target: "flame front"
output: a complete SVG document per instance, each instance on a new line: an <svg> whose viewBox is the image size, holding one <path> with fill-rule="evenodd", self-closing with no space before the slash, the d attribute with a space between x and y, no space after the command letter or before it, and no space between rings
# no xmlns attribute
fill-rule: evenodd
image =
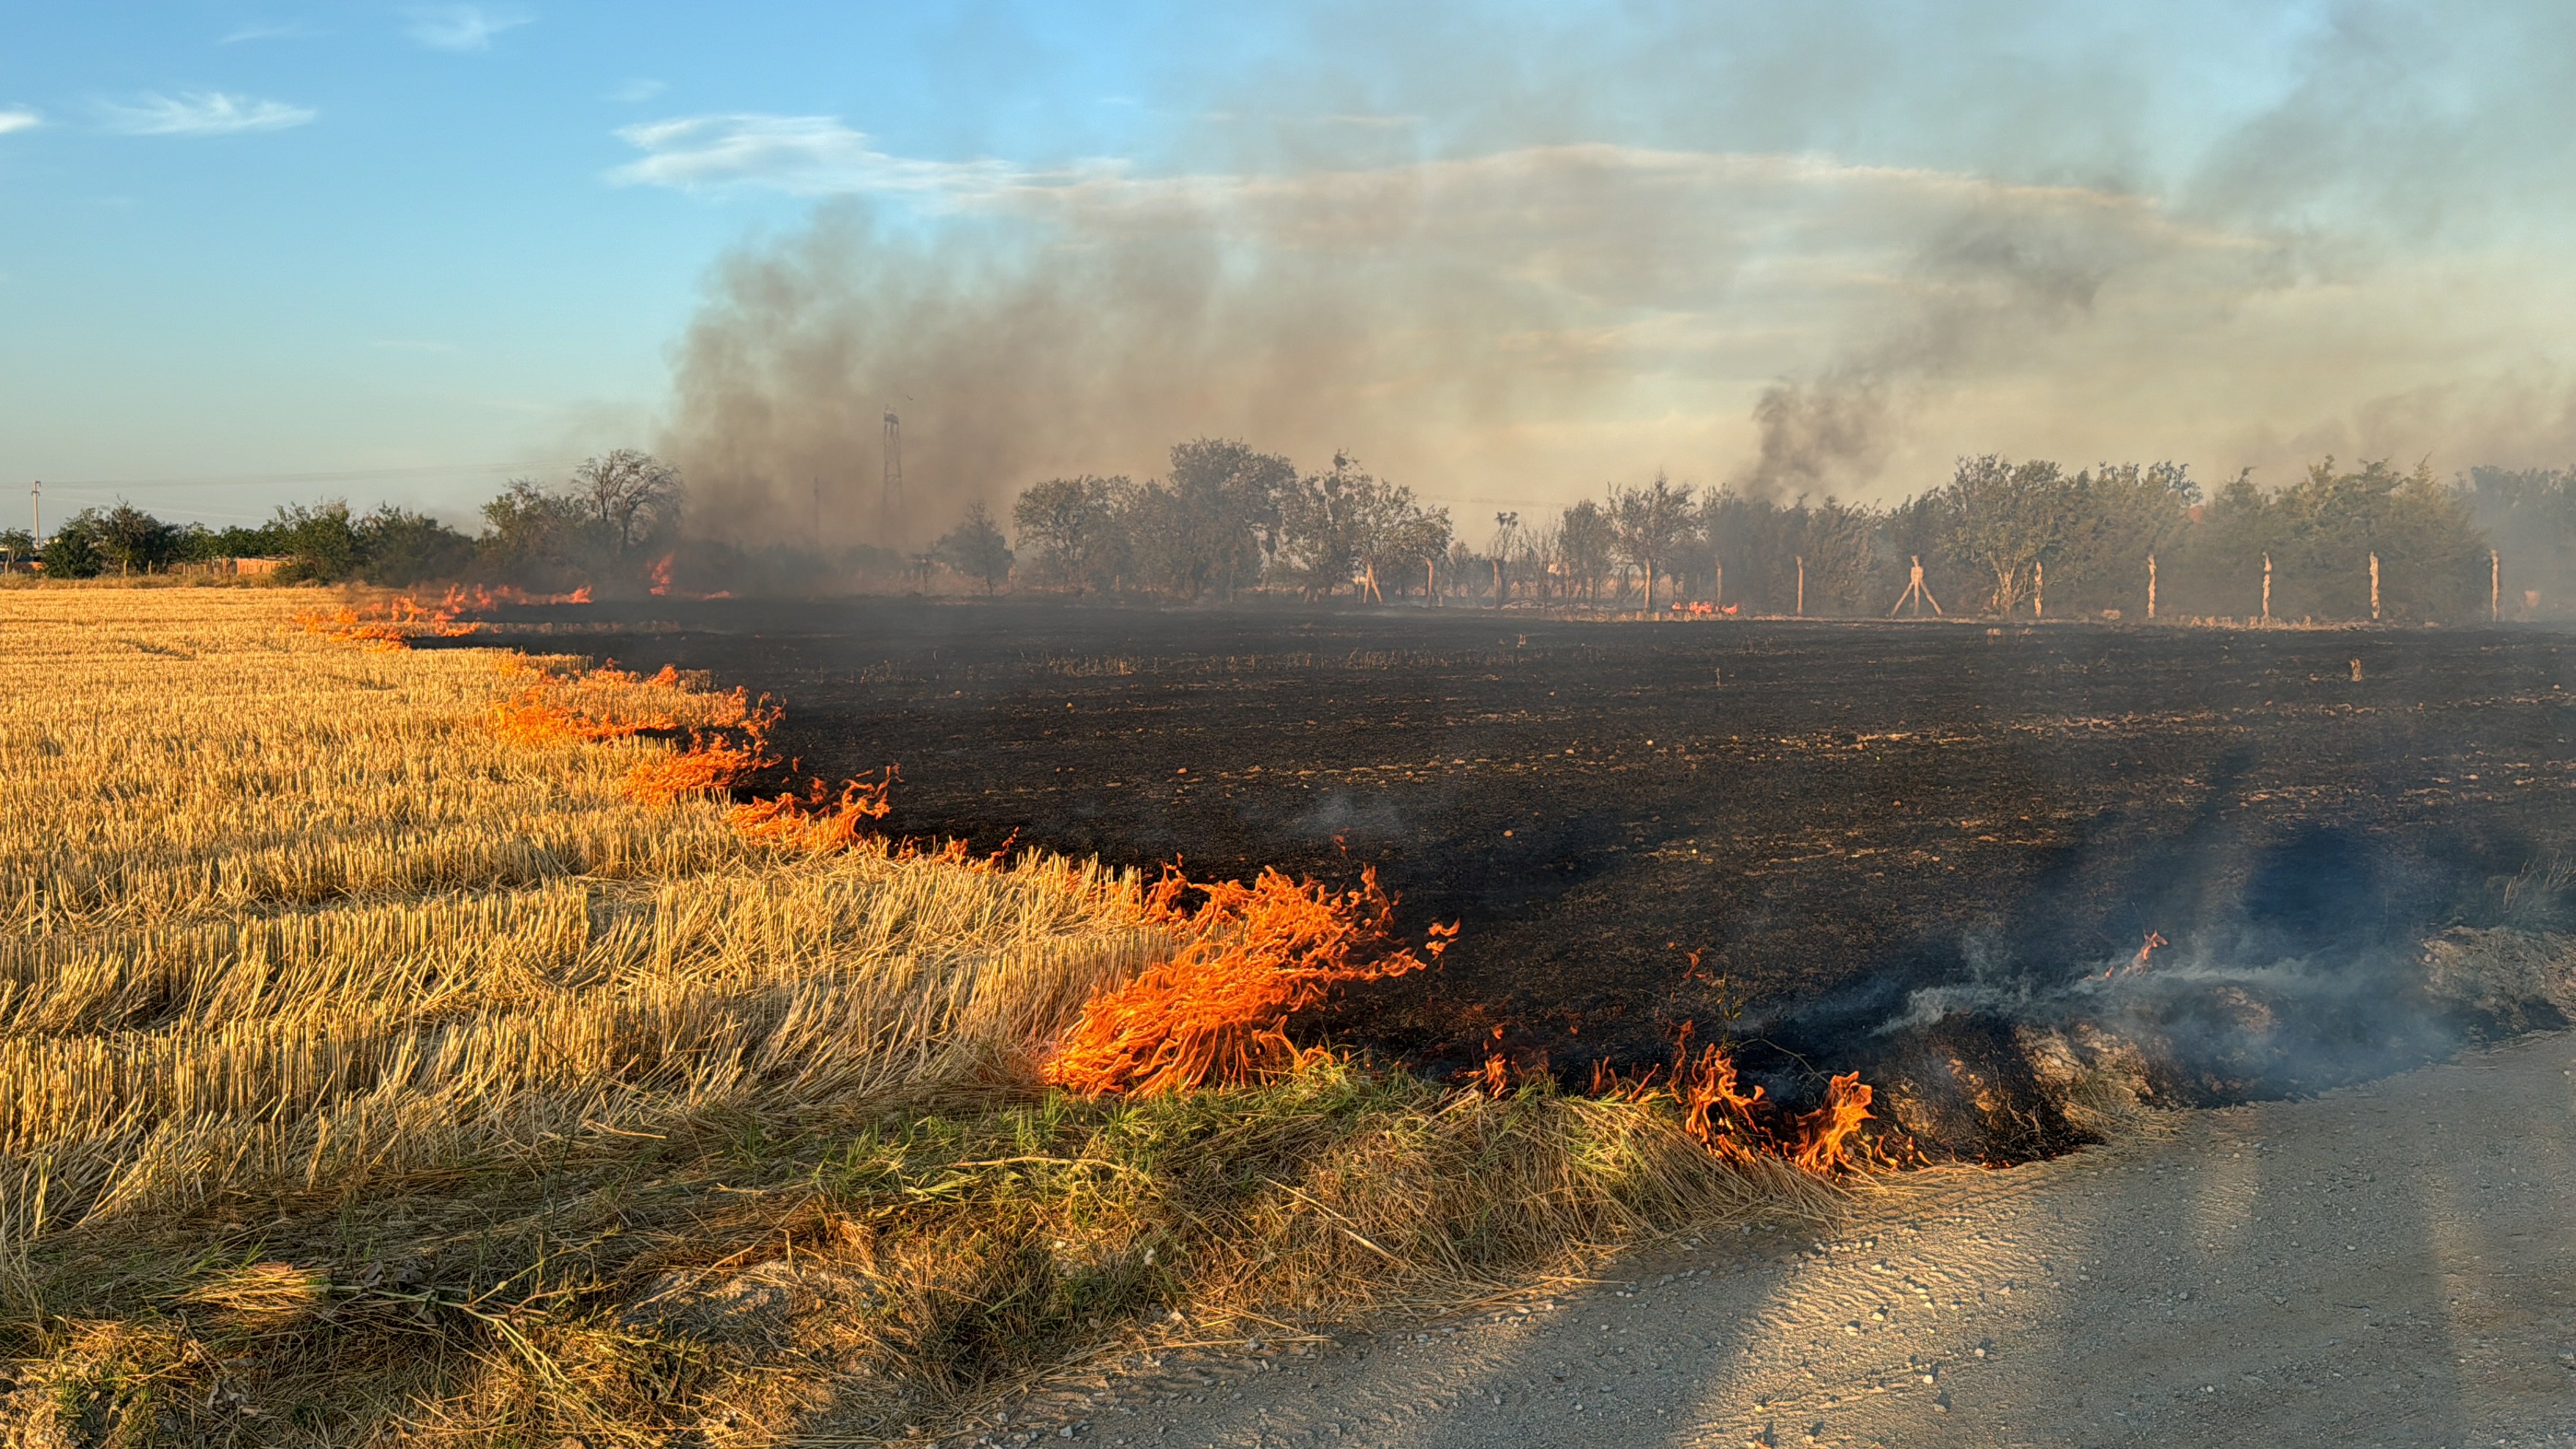
<svg viewBox="0 0 2576 1449"><path fill-rule="evenodd" d="M1084 1095L1152 1095L1276 1081L1307 1058L1287 1035L1288 1020L1341 985L1388 979L1424 969L1456 939L1459 923L1431 924L1418 954L1395 937L1393 901L1368 866L1357 889L1341 892L1264 867L1253 882L1193 882L1175 866L1131 898L1139 922L1167 930L1181 942L1168 959L1090 1000L1040 1065L1044 1081ZM635 764L623 785L629 798L654 805L746 786L783 763L768 750L777 707L698 688L669 667L648 678L610 668L570 672L512 655L501 667L530 681L492 713L493 728L504 738L530 747L621 741L650 733L685 739L685 745ZM1874 1092L1853 1073L1831 1077L1822 1106L1788 1119L1759 1086L1745 1087L1731 1053L1721 1044L1690 1051L1687 1023L1665 1087L1655 1086L1659 1067L1628 1083L1604 1062L1594 1065L1592 1092L1629 1101L1668 1100L1680 1109L1682 1131L1720 1159L1740 1165L1784 1160L1819 1176L1898 1164L1867 1132ZM919 846L886 842L872 827L890 813L892 766L832 788L821 779L728 807L726 821L748 838L820 854L872 845L911 858ZM588 602L587 593L534 597L514 590L451 590L434 608L407 597L363 614L352 607L301 616L306 630L374 648L401 649L412 637L474 633L462 613L503 603ZM1496 1049L1469 1075L1476 1089L1502 1097L1517 1073ZM963 842L951 841L935 856L974 869ZM2164 938L2151 932L2129 969L2141 971Z"/></svg>
<svg viewBox="0 0 2576 1449"><path fill-rule="evenodd" d="M1288 1016L1319 1001L1335 985L1394 977L1424 968L1429 962L1392 942L1393 903L1368 867L1357 890L1342 893L1265 868L1253 883L1194 884L1173 868L1139 901L1144 920L1175 929L1186 942L1169 960L1087 1003L1076 1024L1042 1067L1045 1081L1085 1094L1149 1095L1272 1080L1294 1069L1301 1056L1284 1032ZM1427 942L1424 953L1436 958L1456 931L1454 924ZM1178 903L1191 890L1205 895L1194 909Z"/></svg>

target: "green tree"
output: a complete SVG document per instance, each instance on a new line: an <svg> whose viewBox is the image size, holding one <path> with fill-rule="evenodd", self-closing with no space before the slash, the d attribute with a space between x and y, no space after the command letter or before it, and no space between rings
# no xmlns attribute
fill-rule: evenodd
<svg viewBox="0 0 2576 1449"><path fill-rule="evenodd" d="M623 559L642 544L659 541L677 529L684 492L679 470L646 452L633 449L618 449L585 460L573 470L570 492L597 525L600 537L613 542L616 555Z"/></svg>
<svg viewBox="0 0 2576 1449"><path fill-rule="evenodd" d="M2056 547L2073 516L2076 494L2056 463L2034 459L2018 464L1997 454L1958 460L1952 482L1937 502L1947 513L1949 551L1980 570L1990 612L2007 616L2031 594L2036 568Z"/></svg>
<svg viewBox="0 0 2576 1449"><path fill-rule="evenodd" d="M2576 469L2507 469L2479 465L2464 480L2465 496L2477 525L2500 554L2507 616L2525 613L2562 614L2576 604Z"/></svg>
<svg viewBox="0 0 2576 1449"><path fill-rule="evenodd" d="M356 572L372 583L404 588L426 581L459 577L475 559L475 541L429 516L385 503L355 523Z"/></svg>
<svg viewBox="0 0 2576 1449"><path fill-rule="evenodd" d="M282 556L284 547L273 523L251 527L233 525L203 534L194 545L200 559L259 558Z"/></svg>
<svg viewBox="0 0 2576 1449"><path fill-rule="evenodd" d="M1258 451L1239 441L1201 438L1173 446L1167 477L1134 491L1121 511L1121 525L1137 567L1148 585L1194 600L1211 591L1224 598L1260 580L1269 555L1276 550L1282 500L1298 479L1288 459Z"/></svg>
<svg viewBox="0 0 2576 1449"><path fill-rule="evenodd" d="M278 551L290 560L278 572L283 581L341 582L356 576L360 555L358 535L346 501L328 500L314 505L294 504L277 507L271 527Z"/></svg>
<svg viewBox="0 0 2576 1449"><path fill-rule="evenodd" d="M941 563L963 575L981 580L989 596L1008 575L1014 558L1001 531L995 525L985 505L979 500L970 504L962 522L935 543L932 555Z"/></svg>
<svg viewBox="0 0 2576 1449"><path fill-rule="evenodd" d="M1867 506L1846 504L1829 498L1822 504L1803 509L1795 534L1797 559L1804 559L1806 613L1815 614L1877 613L1880 605L1874 597L1888 572L1880 556L1878 538L1886 523L1883 515Z"/></svg>
<svg viewBox="0 0 2576 1449"><path fill-rule="evenodd" d="M1676 489L1660 470L1648 486L1613 489L1608 510L1618 555L1644 575L1644 608L1653 609L1658 572L1666 568L1691 534L1694 524L1693 489L1687 484Z"/></svg>
<svg viewBox="0 0 2576 1449"><path fill-rule="evenodd" d="M1347 454L1336 452L1330 469L1301 478L1282 500L1282 554L1310 597L1327 596L1345 584L1364 592L1368 585L1360 580L1361 563L1384 487Z"/></svg>
<svg viewBox="0 0 2576 1449"><path fill-rule="evenodd" d="M2294 575L2288 589L2300 612L2353 620L2370 616L2369 558L2376 553L2381 561L2383 614L2398 618L2459 617L2467 614L2473 564L2484 564L2484 549L2466 503L2437 483L2425 466L2401 475L2382 460L2339 472L2330 456L2269 501Z"/></svg>
<svg viewBox="0 0 2576 1449"><path fill-rule="evenodd" d="M167 566L177 558L184 535L177 528L121 500L112 509L95 515L89 530L91 544L105 566L114 567L119 574L148 573Z"/></svg>
<svg viewBox="0 0 2576 1449"><path fill-rule="evenodd" d="M2057 616L2109 608L2129 610L2142 604L2148 558L2162 554L2170 558L2190 528L2190 510L2200 503L2200 491L2183 464L2159 462L2151 464L2103 464L2074 477L2068 489L2056 540L2046 559L2046 607Z"/></svg>
<svg viewBox="0 0 2576 1449"><path fill-rule="evenodd" d="M480 565L496 576L535 586L558 587L586 577L613 550L602 525L581 499L546 490L530 479L513 479L502 493L481 507L486 530L475 544Z"/></svg>
<svg viewBox="0 0 2576 1449"><path fill-rule="evenodd" d="M108 562L96 544L103 515L99 509L88 508L80 511L60 525L46 542L41 555L47 577L56 579L96 577Z"/></svg>
<svg viewBox="0 0 2576 1449"><path fill-rule="evenodd" d="M1127 479L1083 476L1047 480L1025 489L1013 506L1013 518L1023 547L1035 549L1042 579L1079 590L1114 579L1121 554L1115 528L1119 502L1131 487Z"/></svg>
<svg viewBox="0 0 2576 1449"><path fill-rule="evenodd" d="M24 529L0 529L0 568L12 573L32 562L36 555L35 541L32 533Z"/></svg>
<svg viewBox="0 0 2576 1449"><path fill-rule="evenodd" d="M1563 509L1557 529L1558 551L1569 589L1579 588L1587 600L1597 599L1598 583L1608 570L1615 553L1617 532L1606 510L1588 498Z"/></svg>
<svg viewBox="0 0 2576 1449"><path fill-rule="evenodd" d="M1356 558L1369 594L1382 599L1382 578L1408 579L1418 574L1426 576L1426 605L1429 601L1428 567L1446 554L1453 530L1447 510L1422 508L1407 487L1369 480L1376 485L1364 493Z"/></svg>

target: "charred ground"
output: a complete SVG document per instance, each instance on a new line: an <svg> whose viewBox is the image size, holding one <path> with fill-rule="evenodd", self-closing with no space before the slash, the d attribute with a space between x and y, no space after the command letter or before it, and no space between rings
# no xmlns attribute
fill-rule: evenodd
<svg viewBox="0 0 2576 1449"><path fill-rule="evenodd" d="M1181 856L1194 874L1245 874L1263 864L1340 879L1373 862L1413 926L1457 918L1465 931L1438 970L1354 991L1313 1027L1438 1075L1474 1067L1490 1050L1579 1079L1598 1060L1629 1069L1667 1057L1680 1023L1734 1035L1774 1094L1801 1096L1825 1069L1869 1071L1920 1137L1974 1156L2025 1158L2083 1139L2050 1090L2035 1032L2112 1045L2165 1100L2208 1102L2309 1091L2425 1059L2478 1032L2562 1021L2547 1000L2475 1002L2425 989L2425 940L2458 928L2556 924L2563 882L2549 872L2575 820L2568 638L2535 630L2222 630L1795 622L1601 623L1458 613L1166 613L1060 604L712 602L519 612L476 641L593 653L633 669L700 668L788 706L779 742L816 774L900 766L892 828L998 848L1008 839L1149 866ZM2122 970L2153 931L2165 939L2144 970Z"/></svg>

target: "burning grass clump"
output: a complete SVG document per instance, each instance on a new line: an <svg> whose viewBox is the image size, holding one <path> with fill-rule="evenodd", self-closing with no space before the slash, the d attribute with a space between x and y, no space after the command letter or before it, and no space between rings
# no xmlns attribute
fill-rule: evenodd
<svg viewBox="0 0 2576 1449"><path fill-rule="evenodd" d="M1416 968L1373 885L1347 897L1273 878L1193 888L1043 855L983 860L871 838L884 781L734 803L732 760L763 755L760 709L681 681L459 650L364 649L294 627L292 598L251 592L27 591L0 598L13 647L0 672L0 1440L31 1443L765 1443L926 1427L1083 1354L1462 1301L1647 1230L1739 1211L1823 1211L1841 1190L1778 1155L1713 1153L1672 1090L1573 1097L1542 1081L1487 1092L1435 1085L1285 1044L1284 1016L1339 979ZM1186 1008L1145 1019L1150 991Z"/></svg>
<svg viewBox="0 0 2576 1449"><path fill-rule="evenodd" d="M1285 1033L1289 1015L1317 1003L1336 985L1383 979L1421 969L1442 952L1457 927L1433 927L1422 957L1394 943L1393 904L1368 868L1358 889L1342 894L1265 868L1250 886L1226 881L1196 887L1174 868L1143 896L1142 918L1174 933L1183 943L1171 958L1092 1000L1044 1065L1048 1082L1087 1094L1151 1095L1275 1079L1293 1070L1301 1055ZM1180 904L1189 895L1200 897L1194 907Z"/></svg>

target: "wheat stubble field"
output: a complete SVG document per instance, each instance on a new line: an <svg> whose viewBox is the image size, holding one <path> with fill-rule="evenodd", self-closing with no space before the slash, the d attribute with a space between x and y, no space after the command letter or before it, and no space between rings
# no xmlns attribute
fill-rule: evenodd
<svg viewBox="0 0 2576 1449"><path fill-rule="evenodd" d="M1088 1010L1164 981L1171 961L1242 964L1262 941L1259 917L1173 909L1135 875L1042 853L998 860L819 831L752 831L723 789L641 789L747 714L738 697L487 649L422 650L299 623L321 596L269 590L58 588L0 590L0 1435L13 1444L694 1443L864 1442L956 1430L1032 1376L1082 1360L1198 1342L1288 1337L1388 1307L1467 1302L1659 1226L1737 1211L1820 1211L1833 1194L1814 1177L1727 1145L1753 1124L1720 1101L1640 1088L1602 1098L1434 1085L1305 1050L1182 1090L1088 1093L1047 1087L1074 1039L1110 1051Z"/></svg>

